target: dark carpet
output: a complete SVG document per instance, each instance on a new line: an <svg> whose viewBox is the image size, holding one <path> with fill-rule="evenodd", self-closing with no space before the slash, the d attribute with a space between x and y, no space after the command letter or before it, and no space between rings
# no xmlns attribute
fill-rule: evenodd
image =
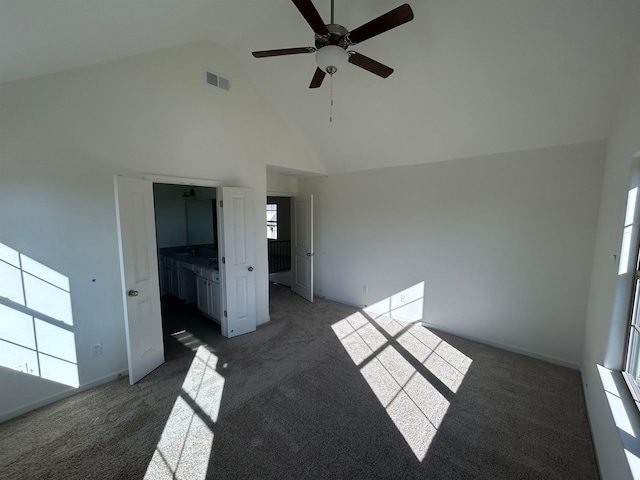
<svg viewBox="0 0 640 480"><path fill-rule="evenodd" d="M598 474L585 409L580 377L576 371L418 326L370 316L361 310L321 299L310 304L281 286L271 286L271 321L250 334L232 339L221 338L219 328L190 308L165 300L163 310L167 362L133 387L124 378L79 394L0 425L0 478L5 479L292 479L598 479Z"/></svg>

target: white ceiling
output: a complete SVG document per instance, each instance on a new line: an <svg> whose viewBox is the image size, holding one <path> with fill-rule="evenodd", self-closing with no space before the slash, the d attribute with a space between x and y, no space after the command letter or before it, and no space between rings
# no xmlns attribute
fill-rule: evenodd
<svg viewBox="0 0 640 480"><path fill-rule="evenodd" d="M335 75L333 121L329 123L329 80L318 90L307 89L315 68L313 54L255 59L249 53L254 50L314 45L312 32L290 0L0 0L0 82L11 81L209 38L232 51L293 130L317 153L329 173L420 163L602 139L607 137L632 54L639 46L640 0L409 0L415 14L414 21L358 45L354 49L396 69L387 80L350 65ZM351 29L399 5L403 0L336 0L336 22ZM330 0L313 0L319 12L328 24Z"/></svg>

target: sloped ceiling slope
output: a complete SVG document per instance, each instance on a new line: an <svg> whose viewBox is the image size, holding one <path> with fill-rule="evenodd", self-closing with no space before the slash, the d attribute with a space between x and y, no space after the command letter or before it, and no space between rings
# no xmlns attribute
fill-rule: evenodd
<svg viewBox="0 0 640 480"><path fill-rule="evenodd" d="M249 54L254 50L313 45L313 33L290 0L135 0L0 0L0 81L10 81L207 38L230 49L293 130L314 150L330 173L421 163L605 139L609 130L632 52L639 47L640 0L464 0L410 1L415 14L414 21L358 45L353 49L396 69L388 79L382 79L350 64L333 77L333 122L329 122L331 82L326 79L321 89L307 89L315 68L313 54L257 59ZM402 3L390 0L335 0L335 20L350 30ZM313 1L327 24L330 17L330 0Z"/></svg>

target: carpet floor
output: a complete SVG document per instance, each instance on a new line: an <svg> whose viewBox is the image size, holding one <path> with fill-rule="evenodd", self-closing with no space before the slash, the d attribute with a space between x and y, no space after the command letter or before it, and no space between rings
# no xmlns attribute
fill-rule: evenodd
<svg viewBox="0 0 640 480"><path fill-rule="evenodd" d="M559 366L386 317L375 318L358 309L321 299L308 303L283 286L271 286L271 322L246 335L227 340L220 336L219 328L190 308L166 300L163 305L166 363L132 387L125 377L0 424L0 479L416 479L598 479L598 474L587 420L579 372Z"/></svg>

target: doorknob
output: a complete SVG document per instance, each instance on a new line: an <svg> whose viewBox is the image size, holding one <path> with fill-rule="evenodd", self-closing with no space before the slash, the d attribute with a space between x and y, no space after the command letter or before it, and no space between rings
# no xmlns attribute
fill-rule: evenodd
<svg viewBox="0 0 640 480"><path fill-rule="evenodd" d="M139 292L136 290L129 290L128 293L128 295L134 297L139 295Z"/></svg>
<svg viewBox="0 0 640 480"><path fill-rule="evenodd" d="M248 266L248 271L252 272L253 270L254 272L254 269L251 265L249 268Z"/></svg>
<svg viewBox="0 0 640 480"><path fill-rule="evenodd" d="M315 253L308 252L310 253L305 254L310 257L315 255L313 254Z"/></svg>

